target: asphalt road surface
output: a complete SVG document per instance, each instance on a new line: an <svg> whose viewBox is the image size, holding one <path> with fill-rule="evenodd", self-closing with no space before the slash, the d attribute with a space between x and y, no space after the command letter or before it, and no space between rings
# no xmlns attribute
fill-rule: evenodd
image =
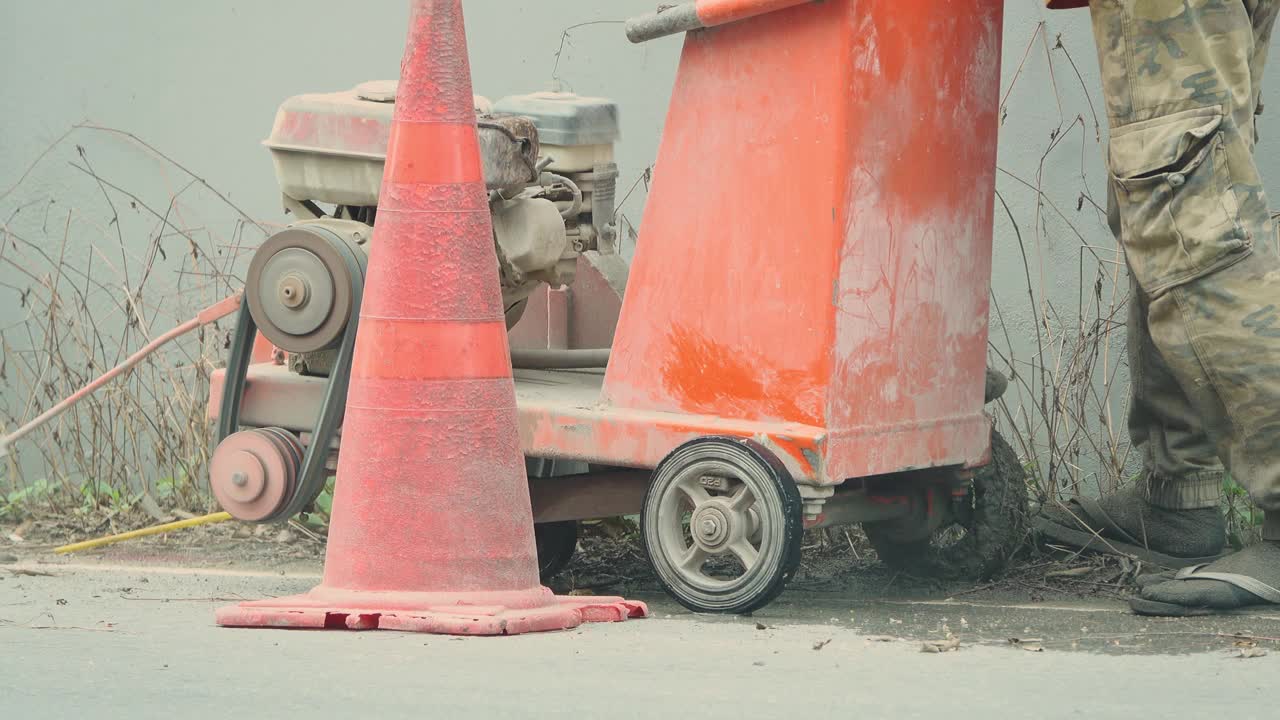
<svg viewBox="0 0 1280 720"><path fill-rule="evenodd" d="M141 719L364 718L752 718L757 717L942 718L1275 718L1280 682L1280 641L1258 640L1266 656L1243 658L1233 632L1280 639L1280 613L1260 613L1207 620L1154 620L1133 617L1119 603L1032 603L925 599L888 602L843 601L839 597L790 595L752 618L691 616L661 598L651 598L651 619L516 637L456 638L384 632L232 630L213 625L213 608L241 598L276 596L307 590L319 579L314 573L68 564L26 564L0 565L0 717L18 720L81 718ZM957 651L922 652L923 642L947 638L948 631L961 640Z"/></svg>

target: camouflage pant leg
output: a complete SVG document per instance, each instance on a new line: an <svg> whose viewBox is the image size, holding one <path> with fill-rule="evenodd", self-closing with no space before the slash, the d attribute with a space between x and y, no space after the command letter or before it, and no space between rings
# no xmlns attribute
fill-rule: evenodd
<svg viewBox="0 0 1280 720"><path fill-rule="evenodd" d="M1252 154L1255 138L1254 117L1266 51L1279 0L1093 0L1092 13L1111 128L1109 163L1121 244L1140 293L1151 343L1224 463L1266 510L1280 511L1280 296L1280 262L1262 183ZM1178 417L1160 417L1166 428L1178 422ZM1148 405L1147 409L1160 415L1161 407Z"/></svg>
<svg viewBox="0 0 1280 720"><path fill-rule="evenodd" d="M1128 430L1133 447L1141 454L1148 499L1156 506L1177 509L1216 508L1220 501L1225 471L1218 457L1217 446L1205 431L1200 414L1183 391L1177 379L1154 344L1148 328L1148 300L1131 278L1127 327L1131 393L1128 421Z"/></svg>

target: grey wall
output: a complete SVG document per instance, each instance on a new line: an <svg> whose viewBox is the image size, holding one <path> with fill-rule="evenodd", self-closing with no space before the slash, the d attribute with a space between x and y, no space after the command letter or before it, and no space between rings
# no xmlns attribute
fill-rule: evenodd
<svg viewBox="0 0 1280 720"><path fill-rule="evenodd" d="M356 3L320 0L180 2L152 0L6 2L0 8L0 194L10 187L51 141L81 119L130 130L179 159L257 218L281 221L269 158L258 143L268 132L277 103L292 93L347 88L363 80L396 75L406 22L405 2L398 0ZM1003 347L1006 328L1018 361L1031 362L1039 344L1049 365L1056 364L1053 336L1035 342L1037 302L1053 302L1049 333L1077 329L1082 281L1091 288L1098 269L1115 270L1114 244L1088 198L1104 204L1102 152L1089 103L1101 110L1087 11L1048 12L1039 0L1008 0L1003 86L1010 91L1001 141L999 189L1023 235L1020 248L1011 220L997 204L994 289L1006 322L992 336ZM653 8L656 0L556 0L533 3L508 0L465 0L476 91L492 98L547 88L564 28L583 21L621 19ZM624 41L619 25L594 25L573 30L560 61L559 77L572 91L615 98L622 105L624 137L620 157L624 191L655 155L681 41L671 38L637 48ZM0 201L3 218L26 201L95 202L96 185L65 163L76 160L74 148L65 145L45 159L23 186ZM126 186L161 190L183 180L126 142L81 133L69 139L89 147L98 169ZM1259 154L1272 186L1280 179L1275 152L1280 123L1268 115ZM0 286L0 326L21 317L12 292ZM1047 205L1037 209L1037 194L1014 177L1039 185L1066 218ZM220 205L205 220L229 228L236 219ZM623 210L638 224L644 192L638 192ZM1054 129L1067 133L1041 166ZM1081 261L1083 245L1095 246L1102 260ZM1047 24L1023 64L1024 53L1040 22ZM1123 362L1113 341L1107 363ZM147 226L137 226L138 244L146 245ZM14 282L12 272L0 265L0 280ZM1052 48L1059 35L1067 51Z"/></svg>
<svg viewBox="0 0 1280 720"><path fill-rule="evenodd" d="M277 104L291 94L349 88L364 80L397 76L406 26L406 1L357 2L277 0L266 2L168 2L156 0L5 2L0 12L0 190L8 186L43 147L71 124L84 119L130 130L182 160L256 216L280 219L270 159L258 142L268 134ZM549 88L563 28L584 21L622 19L652 7L650 0L631 0L602 3L580 0L534 3L503 0L470 0L465 3L476 92L494 98ZM654 156L678 55L679 40L671 38L639 48L626 42L619 25L598 25L573 30L558 72L568 90L614 97L623 105L625 141L620 153L624 178L633 178ZM132 173L154 171L140 162Z"/></svg>

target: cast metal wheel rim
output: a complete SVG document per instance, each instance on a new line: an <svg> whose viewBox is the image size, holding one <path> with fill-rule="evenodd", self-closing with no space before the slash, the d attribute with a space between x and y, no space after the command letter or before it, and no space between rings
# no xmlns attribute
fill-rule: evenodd
<svg viewBox="0 0 1280 720"><path fill-rule="evenodd" d="M733 446L705 445L693 450L699 455L713 455L690 462L667 479L652 508L657 518L650 550L651 558L697 595L718 600L754 594L770 581L771 570L780 565L785 549L781 503L767 473L745 452Z"/></svg>

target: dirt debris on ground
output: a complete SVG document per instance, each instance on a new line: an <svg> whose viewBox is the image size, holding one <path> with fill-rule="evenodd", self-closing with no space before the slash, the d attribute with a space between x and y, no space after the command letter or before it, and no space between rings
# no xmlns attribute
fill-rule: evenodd
<svg viewBox="0 0 1280 720"><path fill-rule="evenodd" d="M788 585L790 591L865 599L931 596L975 600L994 598L1039 602L1074 599L1123 599L1132 591L1134 579L1145 570L1138 564L1126 558L1059 552L1027 551L1004 575L991 581L978 582L932 577L915 577L883 566L858 526L807 532L800 569ZM586 526L574 559L552 585L559 590L584 587L605 593L660 592L660 587L645 557L637 533L594 533Z"/></svg>
<svg viewBox="0 0 1280 720"><path fill-rule="evenodd" d="M1219 659L1257 659L1280 648L1280 616L1273 613L1173 620L1135 617L1112 595L1121 594L1135 569L1111 559L1028 554L1003 580L979 583L908 577L881 566L853 529L837 538L812 532L806 539L804 568L789 592L752 616L692 616L665 596L651 573L635 533L585 526L576 560L550 584L561 594L622 594L647 601L658 619L691 618L700 624L731 625L762 642L795 641L801 626L814 631L801 643L807 653L817 644L823 658L850 652L849 636L858 638L857 648L907 643L918 653L926 642L947 653L999 648L1020 654L1094 652L1111 655L1218 653ZM76 532L63 538L57 525L31 527L32 542L6 547L0 539L0 551L19 559L0 568L0 607L18 608L0 613L8 628L33 624L62 630L99 629L98 621L116 622L103 603L118 600L129 606L165 606L232 602L262 595L255 583L280 582L292 593L316 584L323 565L324 544L301 535L290 542L277 542L280 527L251 528L247 536L231 522L137 540L64 558L50 553L58 542L87 539ZM35 617L35 597L43 597L57 621ZM94 574L95 566L111 574Z"/></svg>
<svg viewBox="0 0 1280 720"><path fill-rule="evenodd" d="M0 543L0 558L11 555L16 561L65 562L89 559L129 564L180 564L203 568L249 564L269 568L294 568L319 566L324 556L323 538L312 532L319 541L290 528L229 522L196 527L131 540L66 556L53 555L53 549L67 543L82 541L154 525L156 520L141 512L124 516L118 515L109 519L61 518L53 517L30 520L23 543ZM9 529L0 523L0 532Z"/></svg>
<svg viewBox="0 0 1280 720"><path fill-rule="evenodd" d="M1028 550L1003 576L987 583L914 576L883 566L858 526L807 532L801 566L788 587L793 592L863 599L933 597L972 600L995 598L1036 603L1072 599L1122 599L1131 591L1133 579L1144 571L1140 565L1125 558ZM324 556L324 529L295 522L285 526L226 522L132 540L71 557L122 563L176 562L195 567L217 567L244 564L280 569L319 568ZM575 558L549 585L558 592L608 594L658 593L662 591L645 557L635 524L618 519L584 524ZM153 525L156 520L139 511L98 517L86 516L32 518L23 521L23 542L0 542L0 563L22 560L56 561L50 550L60 545ZM0 538L19 528L0 521Z"/></svg>

